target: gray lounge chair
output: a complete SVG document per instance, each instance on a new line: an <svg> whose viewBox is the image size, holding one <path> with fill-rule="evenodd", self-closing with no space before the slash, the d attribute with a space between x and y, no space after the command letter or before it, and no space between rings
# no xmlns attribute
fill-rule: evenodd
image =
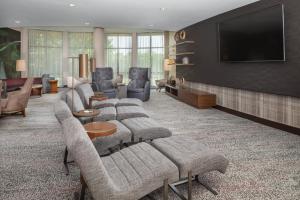
<svg viewBox="0 0 300 200"><path fill-rule="evenodd" d="M95 95L95 94L90 84L88 83L84 83L86 84L81 84L76 87L76 91L77 91L83 103L85 108L88 108L89 106L89 98ZM111 107L115 107L116 105L119 101L119 99L113 98L111 99L109 99L101 101L92 101L92 107L95 108Z"/></svg>
<svg viewBox="0 0 300 200"><path fill-rule="evenodd" d="M104 108L100 108L100 113L98 116L91 118L93 117L81 117L79 118L82 123L90 122L91 120L96 121L104 121L115 120L116 118L116 111L115 107L106 107ZM72 90L69 90L66 94L66 101L71 111L72 109L72 103L73 105L73 112L77 112L81 110L84 110L85 108L76 90L73 90L73 94L72 95ZM72 96L74 97L73 100L73 104L72 101Z"/></svg>
<svg viewBox="0 0 300 200"><path fill-rule="evenodd" d="M146 143L140 143L121 150L108 156L100 157L95 147L85 132L85 131L79 121L73 118L68 119L63 121L63 129L67 142L67 146L79 167L82 179L81 199L84 199L86 187L88 188L94 200L137 200L147 195L153 191L163 186L164 188L163 199L166 200L168 197L168 183L171 183L177 180L179 175L177 167L168 159L152 146Z"/></svg>

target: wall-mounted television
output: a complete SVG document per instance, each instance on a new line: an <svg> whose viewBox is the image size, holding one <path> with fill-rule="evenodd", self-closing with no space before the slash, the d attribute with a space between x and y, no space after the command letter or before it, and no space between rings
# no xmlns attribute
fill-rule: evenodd
<svg viewBox="0 0 300 200"><path fill-rule="evenodd" d="M282 4L267 8L254 12L224 21L218 24L219 34L219 54L221 62L254 62L277 61L285 61L285 48L284 25L284 6Z"/></svg>

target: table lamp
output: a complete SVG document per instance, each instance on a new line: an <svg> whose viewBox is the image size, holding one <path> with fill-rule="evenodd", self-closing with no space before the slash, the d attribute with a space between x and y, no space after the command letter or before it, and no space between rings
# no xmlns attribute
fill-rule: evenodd
<svg viewBox="0 0 300 200"><path fill-rule="evenodd" d="M16 71L22 72L26 71L26 64L25 60L16 60Z"/></svg>

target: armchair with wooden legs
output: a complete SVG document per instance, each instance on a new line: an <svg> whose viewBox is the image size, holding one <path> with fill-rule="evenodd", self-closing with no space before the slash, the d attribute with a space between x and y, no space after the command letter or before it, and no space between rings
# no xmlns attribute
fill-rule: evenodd
<svg viewBox="0 0 300 200"><path fill-rule="evenodd" d="M8 93L8 95L7 99L2 99L1 102L1 106L2 114L10 114L23 113L21 114L25 117L26 116L25 112L31 92L33 82L34 78L28 78L25 83L21 90L16 91Z"/></svg>

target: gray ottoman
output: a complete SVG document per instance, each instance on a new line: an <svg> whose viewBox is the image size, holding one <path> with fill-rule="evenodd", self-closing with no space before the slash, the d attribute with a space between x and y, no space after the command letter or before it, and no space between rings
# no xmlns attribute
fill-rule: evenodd
<svg viewBox="0 0 300 200"><path fill-rule="evenodd" d="M144 117L139 117L141 118L134 118L126 119L121 121L124 125L130 129L132 133L132 141L135 142L147 140L151 140L159 138L170 137L172 134L170 130L166 128L163 127L155 121L153 119Z"/></svg>
<svg viewBox="0 0 300 200"><path fill-rule="evenodd" d="M94 108L98 108L111 107L115 107L119 101L119 99L109 99L105 100L99 101L94 100L96 101L92 101L92 107Z"/></svg>
<svg viewBox="0 0 300 200"><path fill-rule="evenodd" d="M229 162L223 155L212 150L208 148L204 145L192 139L180 137L171 137L167 138L157 139L152 142L152 145L166 156L173 162L176 164L179 170L179 175L181 180L186 179L189 183L189 187L188 191L189 199L191 198L191 187L192 176L196 176L195 179L199 181L198 179L198 175L202 175L208 172L213 171L218 171L225 174ZM204 183L200 183L203 185L214 194L218 193ZM175 193L179 193L176 188L176 184L172 184L171 187Z"/></svg>
<svg viewBox="0 0 300 200"><path fill-rule="evenodd" d="M139 99L135 98L123 98L121 99L120 99L118 103L117 102L116 106L142 106L143 102Z"/></svg>
<svg viewBox="0 0 300 200"><path fill-rule="evenodd" d="M113 120L108 122L114 123L117 127L117 131L113 134L108 136L95 138L93 141L94 144L100 156L105 154L110 153L109 149L117 146L124 143L128 143L131 142L132 135L130 130L123 125L123 124L116 120Z"/></svg>
<svg viewBox="0 0 300 200"><path fill-rule="evenodd" d="M117 120L121 121L122 120L130 118L145 117L149 117L145 110L142 107L138 106L118 106L120 107L116 107L117 111Z"/></svg>

